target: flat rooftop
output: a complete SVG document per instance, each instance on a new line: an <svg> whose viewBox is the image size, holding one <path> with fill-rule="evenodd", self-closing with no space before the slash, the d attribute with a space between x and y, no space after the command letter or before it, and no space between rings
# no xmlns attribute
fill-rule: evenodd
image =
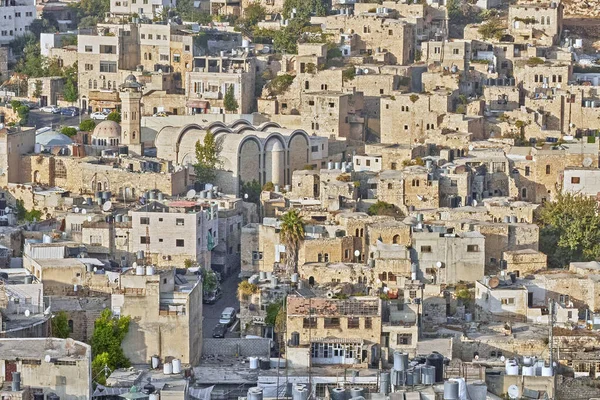
<svg viewBox="0 0 600 400"><path fill-rule="evenodd" d="M0 339L0 359L7 360L12 360L28 358L32 359L43 360L46 355L50 355L50 357L62 360L77 360L84 359L86 355L91 357L91 347L81 342L70 339L44 338L22 338L14 339Z"/></svg>

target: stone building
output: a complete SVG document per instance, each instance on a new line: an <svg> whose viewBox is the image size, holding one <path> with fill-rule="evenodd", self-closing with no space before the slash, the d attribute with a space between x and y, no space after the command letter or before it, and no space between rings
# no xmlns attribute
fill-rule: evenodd
<svg viewBox="0 0 600 400"><path fill-rule="evenodd" d="M154 273L146 269L145 274L139 275L133 270L121 275L119 286L112 294L111 303L114 314L132 317L129 330L122 344L125 355L133 364L148 364L153 355L157 355L162 359L175 358L186 364L196 365L199 361L202 349L202 285L196 274L176 275L174 269Z"/></svg>
<svg viewBox="0 0 600 400"><path fill-rule="evenodd" d="M320 155L321 139L310 137L305 131L284 129L274 123L266 123L257 127L244 120L238 120L229 126L216 122L204 127L195 124L181 127L163 127L155 139L158 157L182 165L189 165L195 161L195 145L198 140L202 141L209 130L222 145L221 158L222 163L221 168L217 173L216 183L223 192L239 195L242 184L256 180L261 186L268 182L282 186L291 184L292 171L303 169L306 165L316 162L320 165L320 160L313 159L313 154ZM313 152L313 140L316 147Z"/></svg>
<svg viewBox="0 0 600 400"><path fill-rule="evenodd" d="M509 25L509 34L513 37L515 42L522 43L529 43L548 46L555 44L560 37L563 27L563 13L564 5L560 2L544 2L540 3L531 1L522 1L509 7L508 19Z"/></svg>
<svg viewBox="0 0 600 400"><path fill-rule="evenodd" d="M378 357L373 358L372 354L377 354L377 347L380 341L381 331L381 301L377 298L362 296L341 300L322 297L302 297L297 295L287 297L287 329L291 332L297 332L299 336L299 345L288 346L286 352L291 365L300 367L337 364L350 365L354 367L366 367L378 361Z"/></svg>
<svg viewBox="0 0 600 400"><path fill-rule="evenodd" d="M160 265L182 265L188 259L198 263L206 269L211 263L211 253L217 244L219 236L218 205L199 204L194 201L179 200L166 203L152 202L131 212L131 228L129 252L135 254L141 251L149 262Z"/></svg>
<svg viewBox="0 0 600 400"><path fill-rule="evenodd" d="M20 388L17 392L13 391L2 390L0 394L5 397L10 396L14 398L25 399L33 398L33 393L42 393L46 395L54 394L59 397L78 400L91 399L93 380L91 373L92 355L90 346L84 343L70 339L45 338L33 339L21 339L0 339L0 361L5 367L5 372L2 376L2 387L15 379L15 372L20 372Z"/></svg>
<svg viewBox="0 0 600 400"><path fill-rule="evenodd" d="M517 274L517 276L524 276L538 272L547 268L547 257L544 253L531 249L524 249L520 250L503 251L502 259L506 267L506 272L513 272Z"/></svg>

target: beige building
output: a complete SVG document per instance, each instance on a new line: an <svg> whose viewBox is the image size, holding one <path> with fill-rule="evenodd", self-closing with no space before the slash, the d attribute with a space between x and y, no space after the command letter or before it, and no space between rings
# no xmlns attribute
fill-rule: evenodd
<svg viewBox="0 0 600 400"><path fill-rule="evenodd" d="M509 32L516 42L523 43L530 43L549 46L555 44L560 37L563 27L563 11L564 7L562 2L544 2L540 3L531 1L523 1L509 7L508 21L509 23Z"/></svg>
<svg viewBox="0 0 600 400"><path fill-rule="evenodd" d="M15 388L15 380L20 380L16 392L4 389L0 392L0 396L24 400L33 398L33 393L42 393L47 396L53 393L62 399L68 399L81 400L90 399L92 394L92 384L91 368L92 360L91 347L87 344L69 339L46 338L32 339L0 339L0 361L4 366L4 373L2 377L3 389L10 381Z"/></svg>
<svg viewBox="0 0 600 400"><path fill-rule="evenodd" d="M120 276L119 288L113 292L111 299L113 314L131 317L129 330L122 344L125 355L133 364L148 364L153 355L158 355L162 360L170 358L179 359L182 363L195 365L200 360L202 348L202 285L197 275L189 274L184 276L175 274L175 270L155 272L150 268L139 267L142 271L133 270Z"/></svg>

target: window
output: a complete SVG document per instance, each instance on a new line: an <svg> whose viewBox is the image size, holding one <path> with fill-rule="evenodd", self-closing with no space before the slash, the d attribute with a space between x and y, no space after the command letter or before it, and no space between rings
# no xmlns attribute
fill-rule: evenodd
<svg viewBox="0 0 600 400"><path fill-rule="evenodd" d="M182 218L177 218L176 221L176 225L179 226L184 226L184 219Z"/></svg>
<svg viewBox="0 0 600 400"><path fill-rule="evenodd" d="M359 329L360 327L360 319L357 317L349 317L347 320L347 325L348 329Z"/></svg>
<svg viewBox="0 0 600 400"><path fill-rule="evenodd" d="M174 54L173 57L173 62L179 63L181 61L180 56L180 54Z"/></svg>
<svg viewBox="0 0 600 400"><path fill-rule="evenodd" d="M391 35L389 36L393 35L393 30L389 29L391 30L388 30L388 35Z"/></svg>
<svg viewBox="0 0 600 400"><path fill-rule="evenodd" d="M15 17L21 17L21 12L16 12L15 15Z"/></svg>
<svg viewBox="0 0 600 400"><path fill-rule="evenodd" d="M69 319L71 320L68 320L68 324L69 332L72 333L73 333L74 329L74 324L73 320Z"/></svg>
<svg viewBox="0 0 600 400"><path fill-rule="evenodd" d="M478 246L479 245L467 245L467 252L477 252L479 251Z"/></svg>
<svg viewBox="0 0 600 400"><path fill-rule="evenodd" d="M412 334L398 334L397 337L397 344L400 345L411 345L412 343Z"/></svg>
<svg viewBox="0 0 600 400"><path fill-rule="evenodd" d="M504 298L502 299L501 300L501 304L504 305L514 305L515 303L515 298Z"/></svg>
<svg viewBox="0 0 600 400"><path fill-rule="evenodd" d="M523 199L527 198L527 190L526 188L522 188L521 191L521 196Z"/></svg>
<svg viewBox="0 0 600 400"><path fill-rule="evenodd" d="M434 50L434 54L440 54L441 52L441 48L439 47L435 47Z"/></svg>
<svg viewBox="0 0 600 400"><path fill-rule="evenodd" d="M150 244L150 238L146 236L141 236L140 239L140 244Z"/></svg>
<svg viewBox="0 0 600 400"><path fill-rule="evenodd" d="M525 168L525 176L529 176L530 174L530 168L531 167L527 166Z"/></svg>
<svg viewBox="0 0 600 400"><path fill-rule="evenodd" d="M184 239L176 239L176 247L184 247Z"/></svg>
<svg viewBox="0 0 600 400"><path fill-rule="evenodd" d="M90 45L86 45L84 49L85 52L87 52L91 53L93 51L93 47Z"/></svg>
<svg viewBox="0 0 600 400"><path fill-rule="evenodd" d="M169 61L169 55L167 55L161 54L160 57L160 61Z"/></svg>
<svg viewBox="0 0 600 400"><path fill-rule="evenodd" d="M422 254L423 253L431 253L432 251L432 250L431 246L421 246L420 250Z"/></svg>
<svg viewBox="0 0 600 400"><path fill-rule="evenodd" d="M338 318L325 318L324 321L324 327L325 329L330 328L340 328L340 319Z"/></svg>
<svg viewBox="0 0 600 400"><path fill-rule="evenodd" d="M574 184L580 184L580 177L571 177L571 183Z"/></svg>
<svg viewBox="0 0 600 400"><path fill-rule="evenodd" d="M93 64L85 64L85 70L88 71L92 71L93 69Z"/></svg>
<svg viewBox="0 0 600 400"><path fill-rule="evenodd" d="M450 182L450 186L453 187L457 187L457 180L451 180Z"/></svg>
<svg viewBox="0 0 600 400"><path fill-rule="evenodd" d="M335 103L331 102L329 104L329 108L334 108L335 107Z"/></svg>
<svg viewBox="0 0 600 400"><path fill-rule="evenodd" d="M189 45L185 45L185 51L188 52L190 51L190 46Z"/></svg>
<svg viewBox="0 0 600 400"><path fill-rule="evenodd" d="M117 64L116 62L106 61L101 61L100 64L100 72L109 72L116 73L117 71Z"/></svg>
<svg viewBox="0 0 600 400"><path fill-rule="evenodd" d="M392 183L388 183L387 188L389 189L393 189L393 184Z"/></svg>
<svg viewBox="0 0 600 400"><path fill-rule="evenodd" d="M262 260L263 258L263 253L258 251L254 251L253 250L252 255L253 260Z"/></svg>
<svg viewBox="0 0 600 400"><path fill-rule="evenodd" d="M364 320L364 328L367 329L371 329L372 327L372 318L370 317L366 317Z"/></svg>
<svg viewBox="0 0 600 400"><path fill-rule="evenodd" d="M413 179L412 182L412 186L414 187L418 187L419 185L419 180L417 179Z"/></svg>
<svg viewBox="0 0 600 400"><path fill-rule="evenodd" d="M303 320L303 328L307 329L308 328L317 328L317 321L316 317L309 317L311 318L304 317Z"/></svg>
<svg viewBox="0 0 600 400"><path fill-rule="evenodd" d="M460 54L460 49L453 49L453 54L456 55Z"/></svg>
<svg viewBox="0 0 600 400"><path fill-rule="evenodd" d="M366 166L370 166L371 164L371 160L367 159L366 162Z"/></svg>
<svg viewBox="0 0 600 400"><path fill-rule="evenodd" d="M546 165L546 173L547 175L551 173L551 167L550 165Z"/></svg>
<svg viewBox="0 0 600 400"><path fill-rule="evenodd" d="M150 218L148 217L140 217L140 224L143 225L149 225L150 223Z"/></svg>
<svg viewBox="0 0 600 400"><path fill-rule="evenodd" d="M567 314L568 319L572 319L572 311L568 311Z"/></svg>
<svg viewBox="0 0 600 400"><path fill-rule="evenodd" d="M153 34L148 34L148 39L151 40L153 39Z"/></svg>
<svg viewBox="0 0 600 400"><path fill-rule="evenodd" d="M32 17L33 16L33 12L26 12L26 17Z"/></svg>

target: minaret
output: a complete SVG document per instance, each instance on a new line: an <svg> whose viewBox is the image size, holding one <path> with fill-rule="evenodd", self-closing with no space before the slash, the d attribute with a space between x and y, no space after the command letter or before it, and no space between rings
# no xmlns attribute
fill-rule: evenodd
<svg viewBox="0 0 600 400"><path fill-rule="evenodd" d="M141 85L137 80L134 75L129 75L120 87L121 111L121 144L128 146L130 152L135 153L139 155L143 155L143 145L141 139L141 100L142 96Z"/></svg>

